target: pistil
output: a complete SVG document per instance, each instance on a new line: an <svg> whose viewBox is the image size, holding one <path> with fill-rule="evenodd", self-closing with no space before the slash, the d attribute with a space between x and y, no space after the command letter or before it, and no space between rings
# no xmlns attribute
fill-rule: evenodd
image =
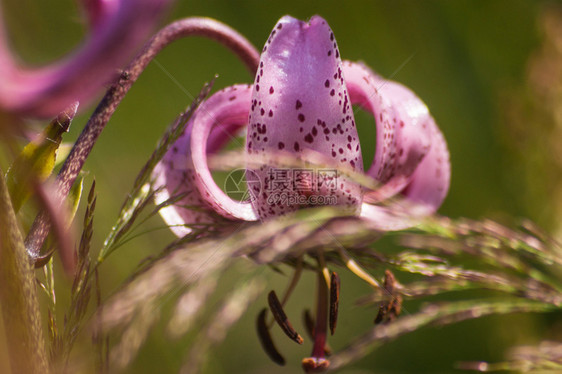
<svg viewBox="0 0 562 374"><path fill-rule="evenodd" d="M319 270L317 284L318 284L317 297L316 324L314 330L314 343L311 357L303 359L302 363L303 369L307 372L320 372L325 370L329 367L329 362L325 357L325 348L327 335L328 313L328 288L323 273Z"/></svg>

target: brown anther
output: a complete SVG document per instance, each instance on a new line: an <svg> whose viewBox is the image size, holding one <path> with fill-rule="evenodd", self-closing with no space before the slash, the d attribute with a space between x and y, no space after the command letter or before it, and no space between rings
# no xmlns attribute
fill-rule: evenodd
<svg viewBox="0 0 562 374"><path fill-rule="evenodd" d="M304 358L302 361L302 366L305 372L310 373L314 373L326 371L330 364L329 360L328 360L324 358L308 357L309 358Z"/></svg>
<svg viewBox="0 0 562 374"><path fill-rule="evenodd" d="M331 335L334 334L337 323L339 302L340 286L340 278L336 272L332 272L330 282L330 305L329 324Z"/></svg>
<svg viewBox="0 0 562 374"><path fill-rule="evenodd" d="M270 359L277 364L282 366L285 365L285 359L279 352L275 346L267 326L266 320L267 308L265 308L259 313L256 324L258 335L260 342L264 350Z"/></svg>
<svg viewBox="0 0 562 374"><path fill-rule="evenodd" d="M277 296L275 291L271 291L268 296L268 303L272 313L276 321L283 331L289 338L299 344L303 343L302 337L298 334L289 321Z"/></svg>
<svg viewBox="0 0 562 374"><path fill-rule="evenodd" d="M388 323L396 319L401 312L402 301L402 297L396 290L396 286L397 282L393 274L390 270L386 270L385 273L384 285L384 289L386 292L388 300L383 301L380 305L378 313L374 321L375 325L381 323L381 322Z"/></svg>

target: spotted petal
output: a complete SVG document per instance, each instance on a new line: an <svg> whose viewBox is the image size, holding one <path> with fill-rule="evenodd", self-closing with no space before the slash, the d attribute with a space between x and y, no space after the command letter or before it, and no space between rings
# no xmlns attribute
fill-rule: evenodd
<svg viewBox="0 0 562 374"><path fill-rule="evenodd" d="M443 201L448 191L450 176L449 155L445 141L424 103L409 89L395 82L383 79L361 64L344 62L344 73L353 105L357 103L374 115L377 128L377 141L375 158L368 174L380 181L383 185L378 189L367 193L363 205L361 215L372 220L378 230L397 230L411 226L421 217L436 211ZM395 195L407 198L402 204L394 203L387 207L369 204L390 198Z"/></svg>
<svg viewBox="0 0 562 374"><path fill-rule="evenodd" d="M350 100L342 73L339 51L333 34L325 20L316 15L307 23L285 15L277 24L264 47L254 84L246 145L249 157L283 152L300 158L310 151L320 154L340 166L362 171L361 152ZM361 188L334 170L308 170L284 169L264 166L248 174L254 176L259 183L251 183L252 204L260 219L278 215L315 203L309 197L316 194L318 204L327 203L348 207L351 212L358 212L362 197ZM323 199L330 196L336 199Z"/></svg>
<svg viewBox="0 0 562 374"><path fill-rule="evenodd" d="M399 200L391 203L387 207L364 202L362 207L361 216L371 222L373 228L382 231L401 230L415 225L424 217L435 212L441 205L447 194L449 188L451 171L449 157L446 141L433 120L428 123L431 133L431 149L418 166L409 183L397 196L404 198L403 202Z"/></svg>
<svg viewBox="0 0 562 374"><path fill-rule="evenodd" d="M155 169L155 187L158 191L155 200L158 205L181 196L178 201L160 210L160 214L176 235L181 237L191 232L191 226L199 224L213 224L222 216L229 218L238 218L237 215L249 220L255 220L250 205L233 201L226 204L227 210L223 209L220 201L228 198L215 184L206 163L207 155L218 151L228 142L240 127L246 125L251 91L248 85L237 85L217 92L198 108L182 136L178 139ZM233 208L242 207L242 213L229 214Z"/></svg>
<svg viewBox="0 0 562 374"><path fill-rule="evenodd" d="M64 59L43 68L31 69L19 66L8 47L2 22L0 19L0 108L7 111L19 112L27 116L52 117L62 111L72 102L79 101L83 104L97 94L123 64L131 57L131 53L142 44L172 0L115 0L111 1L95 0L83 0L93 27L92 33L79 49Z"/></svg>
<svg viewBox="0 0 562 374"><path fill-rule="evenodd" d="M367 174L383 183L382 187L367 194L366 199L371 202L381 201L390 197L400 191L409 183L416 168L430 149L430 122L433 121L425 104L409 89L398 83L381 78L364 65L345 61L344 66L344 73L351 97L352 103L360 105L374 116L376 124L377 143L374 161Z"/></svg>

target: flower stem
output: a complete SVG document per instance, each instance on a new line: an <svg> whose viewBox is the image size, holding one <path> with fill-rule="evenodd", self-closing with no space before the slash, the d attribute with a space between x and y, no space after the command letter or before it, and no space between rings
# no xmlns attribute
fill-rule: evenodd
<svg viewBox="0 0 562 374"><path fill-rule="evenodd" d="M172 23L161 30L150 39L141 51L125 69L110 87L90 118L75 144L57 176L56 185L58 200L62 202L68 194L70 189L83 166L96 141L122 99L150 62L162 49L177 39L190 36L203 36L217 41L233 51L253 74L256 70L259 62L259 53L251 43L233 29L215 20L208 18L194 18L180 20ZM25 245L30 256L34 259L38 257L42 245L51 228L46 212L41 212L35 220L25 241Z"/></svg>
<svg viewBox="0 0 562 374"><path fill-rule="evenodd" d="M42 331L41 320L36 292L35 276L24 246L23 240L9 194L3 172L0 169L0 233L0 303L9 353L10 364L13 373L36 373L41 374L49 372L46 350Z"/></svg>

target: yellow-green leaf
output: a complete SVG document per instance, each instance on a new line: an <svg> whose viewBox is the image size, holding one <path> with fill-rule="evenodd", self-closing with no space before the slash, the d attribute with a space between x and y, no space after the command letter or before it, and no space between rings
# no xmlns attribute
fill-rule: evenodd
<svg viewBox="0 0 562 374"><path fill-rule="evenodd" d="M78 103L76 102L63 112L58 115L45 129L39 137L27 144L11 166L6 175L6 179L14 210L17 212L29 197L31 194L33 182L40 182L45 180L52 172L55 166L57 151L61 143L63 133L68 131L71 122L77 110Z"/></svg>

